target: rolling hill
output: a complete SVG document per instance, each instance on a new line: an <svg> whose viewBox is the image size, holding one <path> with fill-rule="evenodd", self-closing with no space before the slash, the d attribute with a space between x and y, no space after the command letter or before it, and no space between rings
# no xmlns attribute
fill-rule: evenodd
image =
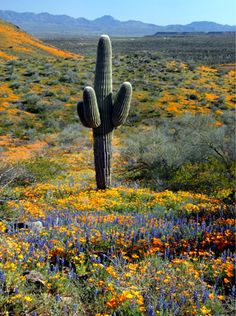
<svg viewBox="0 0 236 316"><path fill-rule="evenodd" d="M235 31L235 26L223 25L213 22L204 21L202 22L195 22L185 25L171 25L163 26L131 20L127 21L120 21L108 15L100 17L94 20L90 20L83 18L75 18L65 15L54 15L47 13L41 13L37 14L29 12L22 13L11 11L0 10L0 18L15 24L22 28L31 34L42 37L55 36L98 35L104 33L114 36L139 36L152 35L158 32L231 32Z"/></svg>
<svg viewBox="0 0 236 316"><path fill-rule="evenodd" d="M168 25L159 30L158 31L156 35L160 32L173 33L216 33L231 32L235 32L236 30L235 26L223 25L214 22L204 21L196 21L198 22L193 22L186 25Z"/></svg>
<svg viewBox="0 0 236 316"><path fill-rule="evenodd" d="M44 43L38 39L28 34L22 30L17 26L5 21L0 20L0 57L8 60L15 59L20 56L28 56L41 57L45 56L52 57L75 58L79 58L79 55L64 51Z"/></svg>

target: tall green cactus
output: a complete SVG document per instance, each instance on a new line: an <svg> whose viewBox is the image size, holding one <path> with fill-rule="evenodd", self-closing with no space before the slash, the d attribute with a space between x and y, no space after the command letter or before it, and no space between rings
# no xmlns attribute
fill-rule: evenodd
<svg viewBox="0 0 236 316"><path fill-rule="evenodd" d="M90 87L85 87L83 94L83 101L79 102L77 106L78 114L83 125L93 129L94 160L95 164L97 189L105 189L111 185L111 170L112 148L112 137L114 128L115 128L124 123L128 115L132 93L132 87L130 83L126 82L122 84L114 102L112 96L112 51L110 38L106 35L102 35L99 40L97 50L97 58L95 75L94 88Z"/></svg>

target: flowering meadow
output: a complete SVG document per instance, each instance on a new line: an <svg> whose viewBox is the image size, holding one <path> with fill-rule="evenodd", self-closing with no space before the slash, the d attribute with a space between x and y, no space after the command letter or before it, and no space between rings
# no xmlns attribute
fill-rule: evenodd
<svg viewBox="0 0 236 316"><path fill-rule="evenodd" d="M114 133L113 146L113 187L103 191L95 190L92 143L92 133L79 125L75 104L81 99L83 86L92 83L95 58L77 56L48 47L14 28L3 24L0 28L0 35L5 45L0 52L0 227L0 316L24 315L125 316L187 315L206 316L235 315L235 198L232 186L233 170L230 135L224 132L234 114L235 105L233 65L194 66L189 62L170 60L154 55L139 55L115 56L114 69L114 89L124 79L130 80L135 90L128 123ZM154 187L148 180L158 177L153 173L152 178L128 178L126 166L134 164L132 155L122 154L125 141L133 135L147 135L154 128L184 114L205 115L210 113L214 116L214 132L217 137L217 146L220 139L227 140L217 147L215 143L206 143L215 156L209 151L203 161L186 160L175 170L170 166L164 182L156 181ZM185 190L168 188L170 171L175 174L174 184L185 181ZM171 128L164 132L177 138L180 130L178 123L174 122ZM141 144L137 149L141 156L151 152L151 148ZM195 186L188 186L187 172L194 171ZM22 56L31 52L33 46L40 57ZM203 179L205 190L197 189L199 179ZM168 158L176 157L181 161L180 156L166 154L164 162L169 163ZM154 165L152 156L148 156L144 163ZM15 41L15 50L8 45L10 37ZM161 155L159 143L153 153ZM195 157L199 151L193 147L191 155ZM22 42L16 41L20 33Z"/></svg>
<svg viewBox="0 0 236 316"><path fill-rule="evenodd" d="M235 293L234 264L234 228L235 222L233 208L219 203L218 199L210 199L203 195L180 192L175 194L167 191L158 194L145 189L134 189L119 187L102 192L90 190L82 190L71 196L71 187L64 189L64 193L58 185L58 189L52 188L54 196L61 195L49 210L44 209L39 202L38 210L31 200L35 195L13 207L21 213L21 217L28 226L21 229L5 221L0 221L1 235L0 239L1 247L1 296L0 305L3 315L10 311L17 314L23 311L34 314L71 315L224 315L232 312ZM43 275L42 285L27 284L25 272L34 269ZM39 229L32 224L39 220L43 223L43 227ZM46 194L42 187L41 195ZM49 195L50 185L47 190Z"/></svg>
<svg viewBox="0 0 236 316"><path fill-rule="evenodd" d="M148 189L131 187L127 184L103 191L95 191L92 186L94 174L92 170L86 169L86 159L88 152L84 151L76 159L81 161L80 168L70 160L71 173L63 181L60 175L52 181L12 189L11 196L17 198L7 201L3 218L0 222L0 257L0 284L1 288L0 307L2 315L19 315L23 313L31 315L221 315L233 314L234 309L235 289L234 268L235 224L234 207L222 203L222 197L228 194L223 191L213 198L199 193L162 191L158 193ZM26 275L31 271L36 271L40 273L35 282L29 282Z"/></svg>

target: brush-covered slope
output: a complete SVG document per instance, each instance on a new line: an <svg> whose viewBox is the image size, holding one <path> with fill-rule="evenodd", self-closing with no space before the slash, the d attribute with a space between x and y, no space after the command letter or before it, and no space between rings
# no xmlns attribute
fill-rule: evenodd
<svg viewBox="0 0 236 316"><path fill-rule="evenodd" d="M63 51L57 48L44 44L43 42L21 30L19 27L7 22L0 20L0 57L9 60L24 56L28 57L29 56L39 57L44 56L58 57L69 58L78 58L81 56L69 52Z"/></svg>

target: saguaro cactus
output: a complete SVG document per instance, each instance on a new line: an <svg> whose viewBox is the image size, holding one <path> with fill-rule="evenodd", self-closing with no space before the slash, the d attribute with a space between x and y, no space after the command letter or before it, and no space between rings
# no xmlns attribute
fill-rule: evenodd
<svg viewBox="0 0 236 316"><path fill-rule="evenodd" d="M94 89L91 87L85 87L83 94L83 101L79 102L77 106L78 114L83 125L90 128L93 128L93 135L94 157L96 176L97 189L105 189L111 185L111 170L112 148L112 137L114 128L115 128L124 123L127 117L129 110L132 93L132 85L128 82L124 82L121 86L119 91L114 101L112 95L112 51L110 38L106 35L102 35L99 40L97 50L97 56L95 76Z"/></svg>

